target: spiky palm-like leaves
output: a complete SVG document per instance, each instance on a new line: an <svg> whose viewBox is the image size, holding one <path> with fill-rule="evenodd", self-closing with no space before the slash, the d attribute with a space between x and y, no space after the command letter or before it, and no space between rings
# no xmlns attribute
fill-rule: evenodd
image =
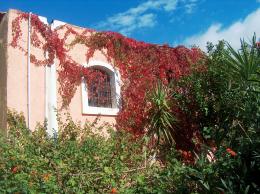
<svg viewBox="0 0 260 194"><path fill-rule="evenodd" d="M237 85L242 86L246 89L250 88L255 90L259 92L260 76L260 49L256 47L256 35L254 35L251 44L247 43L245 40L241 40L241 48L237 51L228 43L226 43L227 48L227 52L225 52L225 61L228 66L229 70L227 71L229 75L232 80L235 80Z"/></svg>
<svg viewBox="0 0 260 194"><path fill-rule="evenodd" d="M163 141L171 145L174 143L173 135L172 131L173 127L172 126L175 121L175 119L170 109L170 96L169 89L160 82L159 81L156 87L149 95L149 100L151 104L151 107L149 113L148 135L151 137L157 136L158 143L162 142Z"/></svg>

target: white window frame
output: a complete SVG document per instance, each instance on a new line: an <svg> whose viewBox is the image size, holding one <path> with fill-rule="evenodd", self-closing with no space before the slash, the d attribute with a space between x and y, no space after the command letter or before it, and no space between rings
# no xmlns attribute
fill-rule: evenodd
<svg viewBox="0 0 260 194"><path fill-rule="evenodd" d="M88 101L88 95L87 84L83 77L81 86L82 88L82 112L83 114L96 115L104 115L115 116L118 114L120 106L121 101L120 100L120 75L118 70L110 64L103 61L94 60L90 60L88 64L83 64L84 67L97 67L105 71L111 76L110 79L112 102L112 108L101 107L97 107L89 106Z"/></svg>

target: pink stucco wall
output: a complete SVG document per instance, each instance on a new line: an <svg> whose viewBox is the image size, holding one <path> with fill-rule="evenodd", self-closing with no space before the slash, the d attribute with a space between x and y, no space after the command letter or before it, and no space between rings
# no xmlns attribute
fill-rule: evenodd
<svg viewBox="0 0 260 194"><path fill-rule="evenodd" d="M94 121L97 115L86 115L82 114L82 98L81 87L83 86L79 86L68 108L68 110L74 120L85 122L86 118L89 122ZM88 48L82 45L75 45L75 46L69 53L70 56L77 62L81 64L86 64L86 55L85 55ZM115 117L113 116L102 116L101 115L100 120L101 123L106 122L111 123L111 124L115 123ZM100 52L96 52L91 60L95 60L107 62L106 57ZM84 31L86 29L69 24L65 24L68 26L73 28L73 30L80 32ZM58 92L58 109L60 109L62 104L62 99ZM69 36L67 40L68 45L73 39L73 36ZM61 37L64 35L64 30L59 30L61 31L58 31ZM60 61L56 61L57 65ZM57 81L57 85L59 88L59 84Z"/></svg>
<svg viewBox="0 0 260 194"><path fill-rule="evenodd" d="M8 46L7 49L7 107L12 110L15 110L19 112L23 112L27 121L27 57L23 52L18 49ZM45 95L44 87L45 79L44 68L35 66L36 65L31 64L31 76L30 80L31 86L31 119L30 123L31 129L35 128L37 122L43 123L44 119ZM12 37L12 22L15 17L17 17L17 11L11 9L8 13L8 34L7 38L9 43L11 43ZM27 49L28 27L28 22L23 21L21 24L22 33L23 35L20 41L21 46L25 49ZM31 51L38 54L40 57L41 53L31 46Z"/></svg>
<svg viewBox="0 0 260 194"><path fill-rule="evenodd" d="M21 51L8 45L7 52L7 108L15 110L19 112L23 112L27 121L27 56ZM30 81L31 85L31 120L30 124L32 131L38 122L43 123L45 116L45 66L37 66L31 63L31 77ZM60 95L58 91L59 86L59 82L57 80L57 99L58 111L62 114L68 111L74 121L81 121L83 124L87 118L88 121L93 121L97 115L86 115L82 114L82 101L81 86L78 87L76 92L67 110L62 110L61 109L62 100ZM81 51L88 49L78 44L75 48L71 50L70 54L74 60L84 65L86 62L85 52ZM8 34L7 39L10 44L12 37L12 22L15 17L17 17L17 10L9 10L8 15ZM28 22L23 21L21 25L22 33L23 35L20 43L24 49L27 49L28 27ZM111 124L115 123L115 116L101 116L100 123L107 122ZM43 58L43 53L42 51L31 46L31 52L38 57ZM101 53L97 52L94 56L94 59L99 60L106 61L106 59ZM71 26L76 30L81 31L85 29L75 26ZM60 36L62 36L64 32L60 31ZM58 64L59 60L54 63ZM69 38L68 41L72 39Z"/></svg>

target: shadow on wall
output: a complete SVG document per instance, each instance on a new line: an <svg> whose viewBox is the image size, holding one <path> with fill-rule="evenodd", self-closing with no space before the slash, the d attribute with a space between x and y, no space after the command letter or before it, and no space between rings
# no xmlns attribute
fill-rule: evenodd
<svg viewBox="0 0 260 194"><path fill-rule="evenodd" d="M5 16L5 13L1 12L0 13L0 132L4 134L6 134L6 130L5 130L7 126L6 127L7 111L7 103L6 99L7 91L7 66L7 57L5 48L7 37L7 20Z"/></svg>

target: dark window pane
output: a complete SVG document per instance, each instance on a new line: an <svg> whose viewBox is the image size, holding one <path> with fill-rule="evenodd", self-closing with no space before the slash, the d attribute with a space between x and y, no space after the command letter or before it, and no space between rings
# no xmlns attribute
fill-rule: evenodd
<svg viewBox="0 0 260 194"><path fill-rule="evenodd" d="M111 91L110 77L108 73L102 70L96 69L94 69L93 74L94 72L94 77L89 81L88 86L88 102L89 106L96 107L103 107L112 108L112 104Z"/></svg>

